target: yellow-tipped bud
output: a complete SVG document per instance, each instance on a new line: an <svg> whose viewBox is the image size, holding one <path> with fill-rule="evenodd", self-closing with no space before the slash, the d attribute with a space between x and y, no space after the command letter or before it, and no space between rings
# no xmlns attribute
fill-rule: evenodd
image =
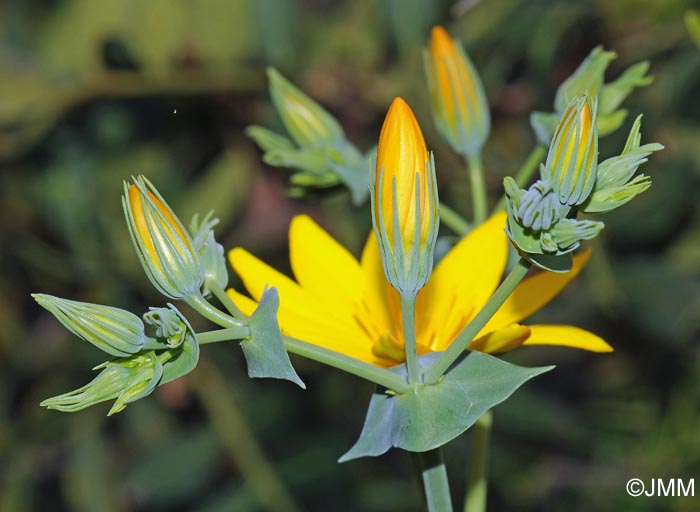
<svg viewBox="0 0 700 512"><path fill-rule="evenodd" d="M423 287L431 273L435 240L439 224L437 187L432 156L428 151L420 128L412 111L403 99L397 97L390 107L381 130L377 153L372 192L373 223L382 254L386 274L390 283L404 295L414 294Z"/></svg>
<svg viewBox="0 0 700 512"><path fill-rule="evenodd" d="M566 110L555 132L549 151L542 177L543 181L547 182L558 197L561 203L571 206L583 203L591 193L596 180L598 148L598 137L596 125L596 102L591 100L587 94L573 100Z"/></svg>
<svg viewBox="0 0 700 512"><path fill-rule="evenodd" d="M474 66L460 43L452 39L444 28L437 26L432 29L429 49L426 53L426 70L431 98L433 116L438 130L448 141L454 150L464 155L473 155L480 151L490 131L490 115L485 92L479 76Z"/></svg>
<svg viewBox="0 0 700 512"><path fill-rule="evenodd" d="M203 264L191 238L182 224L152 184L144 177L137 177L131 185L126 184L122 201L131 237L142 265L152 283L163 295L175 299L184 299L200 291L205 275Z"/></svg>

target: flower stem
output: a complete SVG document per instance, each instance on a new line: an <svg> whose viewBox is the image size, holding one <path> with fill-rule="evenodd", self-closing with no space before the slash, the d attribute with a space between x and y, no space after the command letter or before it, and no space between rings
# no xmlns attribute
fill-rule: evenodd
<svg viewBox="0 0 700 512"><path fill-rule="evenodd" d="M240 340L246 338L250 335L250 331L248 327L244 326L235 327L200 333L196 333L197 340L200 345L224 341Z"/></svg>
<svg viewBox="0 0 700 512"><path fill-rule="evenodd" d="M405 380L397 374L388 370L322 347L283 335L282 338L287 351L339 369L370 381L393 391L400 393L406 392L409 388ZM226 328L222 330L197 334L199 342L203 344L234 339L241 339L240 329L245 326L242 322L219 310L209 303L201 296L189 298L187 303L206 318L215 323Z"/></svg>
<svg viewBox="0 0 700 512"><path fill-rule="evenodd" d="M245 315L224 290L213 280L211 280L207 283L208 287L221 303L229 312L233 317L240 319L244 319Z"/></svg>
<svg viewBox="0 0 700 512"><path fill-rule="evenodd" d="M469 176L470 180L473 209L473 221L475 225L480 224L486 220L488 212L487 209L487 193L485 184L483 164L481 154L477 154L467 156Z"/></svg>
<svg viewBox="0 0 700 512"><path fill-rule="evenodd" d="M463 236L467 234L471 229L470 224L459 214L454 210L443 203L440 203L439 211L440 221L456 234Z"/></svg>
<svg viewBox="0 0 700 512"><path fill-rule="evenodd" d="M439 357L425 373L425 380L427 384L435 383L460 356L475 337L488 322L502 305L527 273L531 266L527 261L521 258L510 272L502 283L475 317L460 333L450 345Z"/></svg>
<svg viewBox="0 0 700 512"><path fill-rule="evenodd" d="M470 468L467 480L467 493L464 505L464 512L485 512L487 500L488 467L489 451L489 442L492 423L492 412L489 410L480 417L471 429L472 441L472 448L470 456Z"/></svg>
<svg viewBox="0 0 700 512"><path fill-rule="evenodd" d="M416 295L402 295L401 300L404 341L409 383L416 383L421 381L421 374L417 359L417 346L415 330L415 309Z"/></svg>
<svg viewBox="0 0 700 512"><path fill-rule="evenodd" d="M409 387L405 380L400 376L388 370L322 347L283 335L284 346L289 352L331 366L365 379L393 391L400 393L408 391Z"/></svg>
<svg viewBox="0 0 700 512"><path fill-rule="evenodd" d="M203 298L202 294L198 294L187 297L185 300L187 304L204 317L214 323L223 327L239 327L244 325L242 322L223 312L215 307Z"/></svg>
<svg viewBox="0 0 700 512"><path fill-rule="evenodd" d="M519 187L524 188L530 180L532 176L545 156L548 149L542 144L537 144L532 150L526 160L516 174L515 179L516 182ZM494 212L496 212L505 209L505 194L494 208Z"/></svg>
<svg viewBox="0 0 700 512"><path fill-rule="evenodd" d="M420 452L417 454L425 492L425 496L429 512L453 512L448 479L445 465L443 459L442 447L437 448L426 452Z"/></svg>

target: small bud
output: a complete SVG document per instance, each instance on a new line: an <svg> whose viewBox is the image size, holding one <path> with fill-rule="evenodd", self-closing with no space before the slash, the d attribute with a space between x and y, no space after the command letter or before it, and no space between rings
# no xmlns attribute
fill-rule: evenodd
<svg viewBox="0 0 700 512"><path fill-rule="evenodd" d="M607 159L599 164L598 177L592 194L583 207L583 211L590 213L606 212L621 206L649 188L651 184L650 178L644 174L633 176L640 165L648 161L648 157L654 152L661 150L663 146L657 143L649 143L641 146L641 114L633 125L624 148L621 154Z"/></svg>
<svg viewBox="0 0 700 512"><path fill-rule="evenodd" d="M144 322L152 327L157 337L167 339L168 347L170 348L179 346L183 341L187 330L187 326L182 320L180 316L172 308L155 308L151 307L148 312L143 315Z"/></svg>
<svg viewBox="0 0 700 512"><path fill-rule="evenodd" d="M556 127L569 104L569 100L586 93L599 98L598 111L596 118L596 124L599 136L603 137L615 131L624 123L627 114L626 110L619 108L622 103L632 92L636 88L651 84L652 78L646 74L649 68L649 63L645 61L637 63L627 69L616 80L604 84L604 75L608 65L617 57L614 52L606 51L600 46L593 49L572 75L563 82L558 89L556 94L553 113L533 112L531 119L531 124L539 141L544 144L549 144Z"/></svg>
<svg viewBox="0 0 700 512"><path fill-rule="evenodd" d="M33 294L34 299L42 306L54 315L61 324L74 334L114 357L122 357L131 355L140 351L146 340L143 323L139 317L127 311L113 307L69 300L43 294Z"/></svg>
<svg viewBox="0 0 700 512"><path fill-rule="evenodd" d="M592 191L596 179L597 167L598 139L596 125L596 102L594 101L592 107L588 95L572 100L563 116L553 138L542 174L542 180L551 187L561 203L571 206L580 204L586 200Z"/></svg>
<svg viewBox="0 0 700 512"><path fill-rule="evenodd" d="M344 134L340 125L327 111L297 88L273 68L269 68L267 72L270 84L270 93L274 104L288 132L297 144L302 147L317 147L335 143L344 140Z"/></svg>
<svg viewBox="0 0 700 512"><path fill-rule="evenodd" d="M124 184L123 206L131 237L142 265L153 285L164 295L173 299L182 299L199 292L204 280L204 269L199 253L196 249L192 240L179 220L152 184L145 177L139 176L132 185Z"/></svg>
<svg viewBox="0 0 700 512"><path fill-rule="evenodd" d="M473 155L479 153L490 131L490 114L486 95L478 73L459 41L453 40L444 28L437 26L432 29L429 50L424 54L433 115L437 129L455 151L464 155Z"/></svg>
<svg viewBox="0 0 700 512"><path fill-rule="evenodd" d="M372 194L373 224L382 255L385 272L390 283L404 295L414 294L425 285L431 273L434 249L439 223L437 190L434 163L426 147L422 133L413 113L403 99L396 98L389 109L380 134Z"/></svg>
<svg viewBox="0 0 700 512"><path fill-rule="evenodd" d="M98 376L89 383L82 387L75 390L43 401L41 405L48 408L66 412L74 412L104 401L116 399L115 403L109 412L109 416L121 411L130 403L150 394L158 384L163 374L163 367L153 350L146 353L104 363L95 369L103 369Z"/></svg>

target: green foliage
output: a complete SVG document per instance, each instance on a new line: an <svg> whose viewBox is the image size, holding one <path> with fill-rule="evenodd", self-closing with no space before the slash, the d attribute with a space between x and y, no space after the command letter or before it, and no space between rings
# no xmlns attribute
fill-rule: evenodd
<svg viewBox="0 0 700 512"><path fill-rule="evenodd" d="M486 411L505 400L518 388L528 380L552 369L554 367L523 368L479 352L469 352L466 356L453 365L438 383L431 385L416 384L406 393L390 394L383 390L377 390L372 396L363 428L358 441L339 461L344 462L361 457L381 455L393 447L415 452L424 452L445 444L457 437L474 424ZM419 363L426 369L437 357L435 353L419 358ZM405 376L405 367L401 366L397 371Z"/></svg>
<svg viewBox="0 0 700 512"><path fill-rule="evenodd" d="M268 377L290 380L305 389L305 385L301 380L292 366L282 340L281 334L277 320L277 313L279 306L279 297L276 289L272 288L265 291L256 310L246 323L250 328L250 336L240 342L246 359L249 377L253 378Z"/></svg>

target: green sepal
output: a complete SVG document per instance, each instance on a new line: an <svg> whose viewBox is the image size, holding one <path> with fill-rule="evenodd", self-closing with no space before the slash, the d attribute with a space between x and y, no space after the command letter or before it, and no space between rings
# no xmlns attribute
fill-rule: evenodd
<svg viewBox="0 0 700 512"><path fill-rule="evenodd" d="M635 88L647 86L651 84L653 80L653 76L647 75L650 65L649 61L642 61L631 66L627 69L615 80L603 86L600 91L599 96L599 106L600 112L608 114L613 113L631 93Z"/></svg>
<svg viewBox="0 0 700 512"><path fill-rule="evenodd" d="M294 144L286 137L264 127L256 125L250 125L245 130L245 134L251 138L264 152L276 150L281 150L281 151L294 149Z"/></svg>
<svg viewBox="0 0 700 512"><path fill-rule="evenodd" d="M584 211L587 213L600 213L610 211L622 206L633 199L638 195L647 190L651 185L651 181L649 177L643 174L635 177L628 183L624 185L615 187L610 187L593 193L585 205Z"/></svg>
<svg viewBox="0 0 700 512"><path fill-rule="evenodd" d="M556 273L566 273L570 271L573 265L573 260L572 253L570 252L563 254L525 254L521 252L520 254L531 263L540 269Z"/></svg>
<svg viewBox="0 0 700 512"><path fill-rule="evenodd" d="M413 452L424 452L441 446L456 438L473 425L487 410L504 401L518 388L528 380L554 368L553 366L533 368L524 368L480 352L464 351L468 354L453 365L439 382L433 385L414 384L408 392L399 394L389 394L380 388L372 395L363 429L357 442L338 462L343 462L362 457L380 455L394 447ZM419 357L419 363L425 370L438 358L439 352ZM401 375L406 376L405 364L389 370Z"/></svg>
<svg viewBox="0 0 700 512"><path fill-rule="evenodd" d="M250 329L250 336L240 342L247 364L249 378L270 378L285 379L293 382L305 389L305 385L294 370L283 342L277 318L277 313L279 305L279 297L276 288L268 288L264 292L257 308L248 320L247 324Z"/></svg>
<svg viewBox="0 0 700 512"><path fill-rule="evenodd" d="M192 219L190 225L190 229L196 249L200 252L205 275L201 291L205 297L211 295L209 287L209 283L215 283L219 288L224 289L227 287L229 278L223 246L216 241L213 229L219 222L218 218L213 217L214 212L210 211L200 220L199 215L195 214Z"/></svg>
<svg viewBox="0 0 700 512"><path fill-rule="evenodd" d="M168 337L168 344L178 346L169 351L173 356L164 363L163 376L159 384L164 384L185 375L193 370L196 366L198 362L200 351L195 332L187 319L179 311L174 305L168 303L168 308L174 312L179 318L184 329L177 332L174 337Z"/></svg>

